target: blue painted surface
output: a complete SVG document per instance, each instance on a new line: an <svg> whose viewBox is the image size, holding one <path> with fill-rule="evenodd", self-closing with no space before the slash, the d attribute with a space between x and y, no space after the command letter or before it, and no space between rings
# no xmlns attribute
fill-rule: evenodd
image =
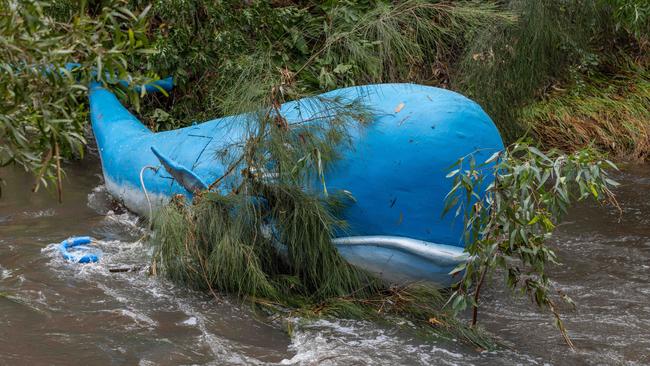
<svg viewBox="0 0 650 366"><path fill-rule="evenodd" d="M375 235L398 236L462 248L462 219L454 220L453 214L441 217L445 196L451 188L451 180L445 178L450 166L461 157L473 154L478 162L484 161L495 152L503 149L503 143L495 126L478 104L457 93L442 89L412 84L381 84L341 89L323 94L319 98L338 98L349 101L358 100L373 111L374 119L366 127L350 129L353 147L342 151L342 157L324 174L328 191L343 189L352 193L356 201L343 214L351 229L342 235ZM92 125L98 145L108 189L115 196L123 200L127 207L141 214L148 214L138 177L144 166L160 166L160 162L152 152L152 147L178 165L190 170L203 182L212 182L228 169L215 156L227 146L230 154L238 154L246 131L247 115L224 117L177 130L152 133L122 106L112 93L95 84L91 86L90 101ZM190 199L191 193L181 185L164 169L144 172L144 184L157 205L174 194L183 194ZM314 97L283 104L280 110L289 123L311 118L316 113ZM226 192L236 184L237 176L232 176L219 187ZM366 256L391 256L367 245ZM401 257L404 252L395 252L392 257L415 265L415 260ZM322 190L320 182L315 180L309 190ZM353 253L342 249L342 253L363 257L358 248Z"/></svg>
<svg viewBox="0 0 650 366"><path fill-rule="evenodd" d="M348 262L361 267L377 275L379 278L398 283L425 281L433 282L443 287L448 287L452 284L453 280L449 274L460 262L442 264L437 261L424 258L407 251L400 251L382 247L370 245L362 246L337 246L341 254Z"/></svg>
<svg viewBox="0 0 650 366"><path fill-rule="evenodd" d="M161 79L147 84L143 86L139 85L133 86L133 89L138 92L142 92L141 91L143 87L147 93L151 93L158 92L162 90L166 91L170 91L173 87L173 77L166 77L168 78ZM126 87L130 87L132 85L128 81L120 80L119 82L122 86Z"/></svg>
<svg viewBox="0 0 650 366"><path fill-rule="evenodd" d="M130 82L126 80L118 80L117 82L121 85L125 87L132 87L136 92L141 92L143 87L147 93L153 93L163 91L168 91L172 90L174 85L172 76L166 78L154 81L145 85L140 85L132 86ZM72 71L77 68L81 67L81 64L77 63L65 63L65 70ZM112 80L115 76L105 72L105 80ZM93 77L97 75L96 69L91 72L91 74ZM52 69L52 67L47 67L45 72L50 72ZM100 85L97 82L96 85Z"/></svg>
<svg viewBox="0 0 650 366"><path fill-rule="evenodd" d="M403 237L387 236L354 236L333 239L333 242L347 261L372 272L380 278L399 283L421 281L433 282L443 287L449 287L457 277L452 278L449 274L458 264L467 260L468 256L462 247L431 243Z"/></svg>
<svg viewBox="0 0 650 366"><path fill-rule="evenodd" d="M85 236L83 237L72 237L62 241L59 245L59 250L63 258L69 261L79 263L93 263L99 261L102 252L98 252L95 248L92 253L90 248L85 246L85 244L90 244L91 240L90 237Z"/></svg>
<svg viewBox="0 0 650 366"><path fill-rule="evenodd" d="M186 167L168 158L158 151L155 147L151 147L151 150L158 159L167 172L188 191L194 193L208 189L208 185L202 181L200 177Z"/></svg>

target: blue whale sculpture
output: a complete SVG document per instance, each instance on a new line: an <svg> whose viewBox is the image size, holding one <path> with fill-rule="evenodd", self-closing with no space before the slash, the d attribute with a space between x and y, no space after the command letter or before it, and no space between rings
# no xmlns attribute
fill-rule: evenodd
<svg viewBox="0 0 650 366"><path fill-rule="evenodd" d="M450 271L467 258L464 252L462 219L454 219L453 215L442 216L445 197L451 187L451 181L446 177L449 167L460 158L473 153L479 163L504 148L499 132L489 117L478 104L459 94L448 90L413 84L380 84L334 90L318 97L361 102L373 112L373 120L365 127L351 130L352 143L323 175L329 191L340 189L351 192L356 200L342 213L349 226L348 236L333 239L341 255L351 263L366 269L391 282L429 281L445 287L452 283ZM149 215L149 206L161 207L176 193L191 197L195 191L204 189L228 169L214 156L226 147L239 145L246 137L246 130L242 125L242 116L227 116L180 129L155 133L149 130L120 103L113 93L95 83L90 88L90 107L92 126L99 150L107 190L128 208L141 215ZM315 112L307 106L316 99L307 98L282 104L279 111L289 123L307 119ZM162 88L172 87L163 83Z"/></svg>

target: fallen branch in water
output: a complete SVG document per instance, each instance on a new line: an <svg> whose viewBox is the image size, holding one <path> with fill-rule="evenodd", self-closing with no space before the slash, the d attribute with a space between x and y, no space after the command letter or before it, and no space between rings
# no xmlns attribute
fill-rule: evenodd
<svg viewBox="0 0 650 366"><path fill-rule="evenodd" d="M139 265L138 266L124 267L119 267L109 268L109 272L112 273L117 273L134 272L138 272L146 268L147 268L147 266Z"/></svg>
<svg viewBox="0 0 650 366"><path fill-rule="evenodd" d="M617 170L616 166L595 151L586 149L567 155L554 150L544 153L525 141L519 141L504 151L496 153L484 162L476 162L473 156L462 158L452 167L448 177L453 179L452 188L446 199L445 213L455 208L456 215L464 220L466 250L471 259L457 267L451 274L462 273L462 279L454 287L454 291L448 302L457 314L468 307L472 308L472 326L477 324L480 293L484 280L499 268L506 274L505 285L513 291L519 289L538 306L549 310L555 318L556 325L568 347L575 348L557 311L557 307L550 293L552 286L547 274L549 265L558 264L556 253L546 242L573 203L591 198L599 202L608 203L621 211L611 189L619 184L609 177L608 170ZM568 296L562 295L563 301L573 304Z"/></svg>

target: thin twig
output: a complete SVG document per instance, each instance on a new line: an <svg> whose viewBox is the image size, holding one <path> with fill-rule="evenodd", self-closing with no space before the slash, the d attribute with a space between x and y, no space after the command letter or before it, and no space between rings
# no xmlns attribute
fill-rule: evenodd
<svg viewBox="0 0 650 366"><path fill-rule="evenodd" d="M233 172L240 163L244 160L245 154L242 154L242 155L237 161L230 165L230 166L226 172L212 183L209 185L208 190L213 190L213 188L217 186L221 181Z"/></svg>
<svg viewBox="0 0 650 366"><path fill-rule="evenodd" d="M575 351L576 350L575 346L572 341L568 335L567 329L565 328L563 323L558 312L557 311L553 302L553 301L549 300L548 305L551 311L556 319L558 327L559 328L561 333L564 340L571 349Z"/></svg>
<svg viewBox="0 0 650 366"><path fill-rule="evenodd" d="M483 269L481 273L481 276L475 290L474 297L473 311L472 318L472 324L471 322L472 327L476 326L477 322L478 310L478 304L480 293L481 288L485 278L488 268L489 268L487 264L486 264Z"/></svg>
<svg viewBox="0 0 650 366"><path fill-rule="evenodd" d="M35 183L32 189L32 192L36 193L40 187L40 183L48 167L52 157L52 149L49 149L42 161L42 165L41 169L36 177Z"/></svg>
<svg viewBox="0 0 650 366"><path fill-rule="evenodd" d="M61 160L58 142L54 139L54 146L55 156L57 175L57 187L58 199L59 203L62 203L62 173L60 161Z"/></svg>

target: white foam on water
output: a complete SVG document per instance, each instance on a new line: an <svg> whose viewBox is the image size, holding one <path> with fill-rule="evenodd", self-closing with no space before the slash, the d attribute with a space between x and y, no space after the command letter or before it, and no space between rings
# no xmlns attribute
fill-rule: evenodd
<svg viewBox="0 0 650 366"><path fill-rule="evenodd" d="M191 317L181 322L181 324L186 325L193 326L197 325L197 318L195 317Z"/></svg>
<svg viewBox="0 0 650 366"><path fill-rule="evenodd" d="M148 316L140 312L127 309L119 309L118 312L123 315L131 318L139 325L143 324L152 329L156 327L158 323Z"/></svg>
<svg viewBox="0 0 650 366"><path fill-rule="evenodd" d="M91 244L87 245L89 252L97 253L102 252L98 262L92 263L77 263L65 260L62 256L59 249L59 243L52 243L41 249L42 253L50 259L48 265L60 278L67 278L71 277L89 279L94 276L98 275L103 276L111 276L109 269L113 267L130 267L147 263L149 259L146 255L144 247L142 243L138 241L134 242L124 242L116 240L107 240L109 241L98 240L93 238ZM83 253L78 253L78 255L83 255Z"/></svg>
<svg viewBox="0 0 650 366"><path fill-rule="evenodd" d="M121 225L124 227L144 234L148 232L148 230L140 225L140 218L134 214L129 212L116 213L112 210L110 210L106 213L105 220L111 223Z"/></svg>
<svg viewBox="0 0 650 366"><path fill-rule="evenodd" d="M0 268L0 280L4 280L12 277L13 270L4 268L1 265Z"/></svg>
<svg viewBox="0 0 650 366"><path fill-rule="evenodd" d="M146 314L146 310L140 309L135 305L133 300L119 292L118 290L111 288L100 282L97 282L97 287L103 291L108 296L114 299L123 305L123 308L105 310L105 311L121 315L132 320L134 329L141 328L145 328L151 330L155 329L158 325L158 323Z"/></svg>
<svg viewBox="0 0 650 366"><path fill-rule="evenodd" d="M87 206L101 214L105 214L110 211L114 201L107 191L105 185L102 184L96 187L88 194L87 198Z"/></svg>
<svg viewBox="0 0 650 366"><path fill-rule="evenodd" d="M484 352L468 351L472 348L450 341L425 339L418 339L392 328L382 329L374 322L346 320L319 320L306 322L295 319L299 324L294 330L290 350L296 352L294 356L281 361L280 365L346 365L350 364L375 365L474 365L513 364L540 365L541 361L531 356L504 349L492 352Z"/></svg>
<svg viewBox="0 0 650 366"><path fill-rule="evenodd" d="M343 320L333 321L324 319L298 325L294 331L290 348L295 354L292 358L281 360L281 365L326 364L370 364L385 365L408 364L421 364L420 355L421 351L417 345L409 344L408 338L404 339L376 326L372 322Z"/></svg>
<svg viewBox="0 0 650 366"><path fill-rule="evenodd" d="M208 329L209 321L203 313L184 298L180 297L174 297L178 309L184 312L190 318L183 322L184 325L191 326L198 330L200 334L197 338L198 341L208 346L214 359L210 364L219 365L227 364L232 365L254 365L263 364L259 360L242 354L237 348L235 343L231 341L214 334Z"/></svg>
<svg viewBox="0 0 650 366"><path fill-rule="evenodd" d="M22 215L27 218L37 219L38 218L51 217L56 215L56 211L52 208L47 209L35 211L23 211Z"/></svg>

